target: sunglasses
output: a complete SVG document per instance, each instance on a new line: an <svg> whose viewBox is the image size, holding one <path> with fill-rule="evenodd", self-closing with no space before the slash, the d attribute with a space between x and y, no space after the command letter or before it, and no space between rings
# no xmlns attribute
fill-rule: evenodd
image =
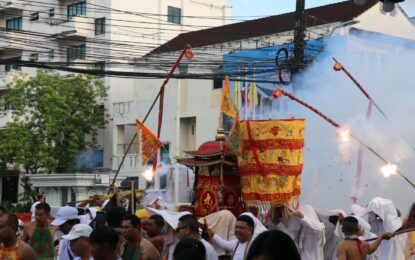
<svg viewBox="0 0 415 260"><path fill-rule="evenodd" d="M186 229L188 228L188 226L184 226L182 227L177 227L175 231L178 233L179 232L181 231L179 230Z"/></svg>

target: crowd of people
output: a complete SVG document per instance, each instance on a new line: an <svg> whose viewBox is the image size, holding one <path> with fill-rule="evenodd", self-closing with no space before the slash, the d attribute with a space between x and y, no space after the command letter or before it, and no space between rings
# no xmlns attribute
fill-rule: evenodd
<svg viewBox="0 0 415 260"><path fill-rule="evenodd" d="M34 205L34 219L19 232L19 222L16 216L7 212L4 208L0 208L0 260L32 260L36 259L51 260L119 260L214 260L221 259L244 260L295 260L299 259L310 260L330 260L334 259L349 260L375 259L386 260L401 260L408 259L405 250L407 243L407 234L393 237L392 233L402 226L400 216L390 200L375 198L364 208L353 204L350 216L341 210L324 211L315 209L308 205L300 205L297 210L290 210L284 207L274 207L267 221L260 220L250 211L235 217L230 211L224 210L199 218L188 212L175 212L150 208L146 209L149 215L140 218L135 214L128 213L124 207L112 207L105 211L98 212L91 208L87 210L68 206L61 207L52 218L51 208L44 200Z"/></svg>

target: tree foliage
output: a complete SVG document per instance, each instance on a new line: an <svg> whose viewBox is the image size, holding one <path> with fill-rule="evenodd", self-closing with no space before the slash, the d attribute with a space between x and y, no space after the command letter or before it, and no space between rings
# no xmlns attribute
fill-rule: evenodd
<svg viewBox="0 0 415 260"><path fill-rule="evenodd" d="M6 127L0 130L0 167L8 163L24 169L26 173L34 174L40 171L61 173L72 171L77 153L89 147L94 147L97 143L98 129L106 127L106 114L103 104L107 95L107 89L102 81L88 75L75 75L68 77L63 77L58 73L40 69L35 77L29 78L24 76L16 77L8 84L5 105L13 110L13 122L9 122Z"/></svg>

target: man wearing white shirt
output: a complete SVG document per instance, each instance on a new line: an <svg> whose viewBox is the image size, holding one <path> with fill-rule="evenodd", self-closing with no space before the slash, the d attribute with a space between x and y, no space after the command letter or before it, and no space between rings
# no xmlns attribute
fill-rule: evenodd
<svg viewBox="0 0 415 260"><path fill-rule="evenodd" d="M62 238L63 238L70 241L70 246L72 250L76 256L73 260L93 260L92 256L91 255L91 246L89 242L89 237L93 230L92 229L89 225L85 224L77 224L72 227L72 228L70 232L66 235L62 236Z"/></svg>
<svg viewBox="0 0 415 260"><path fill-rule="evenodd" d="M286 218L281 218L276 229L288 234L294 241L298 248L302 259L313 260L317 260L324 259L323 249L325 244L325 229L324 224L320 222L314 209L308 205L301 205L301 211L296 211L294 212Z"/></svg>
<svg viewBox="0 0 415 260"><path fill-rule="evenodd" d="M206 260L218 260L218 256L215 250L212 245L209 244L206 240L202 239L199 233L199 227L197 219L193 215L189 214L183 216L179 218L179 222L177 227L176 230L177 234L180 239L187 238L192 238L197 239L201 241L205 247L206 251Z"/></svg>
<svg viewBox="0 0 415 260"><path fill-rule="evenodd" d="M236 220L235 229L235 233L236 239L228 241L223 239L219 236L215 234L212 238L218 246L222 247L224 250L233 252L231 260L245 260L251 243L254 239L255 222L254 222L253 218L245 214L239 216Z"/></svg>
<svg viewBox="0 0 415 260"><path fill-rule="evenodd" d="M60 231L64 234L68 234L74 225L79 224L78 210L76 208L68 206L64 206L59 209L56 214L55 218L51 224L53 226L58 226ZM73 260L75 256L71 249L69 245L69 240L62 238L60 241L58 251L57 260Z"/></svg>

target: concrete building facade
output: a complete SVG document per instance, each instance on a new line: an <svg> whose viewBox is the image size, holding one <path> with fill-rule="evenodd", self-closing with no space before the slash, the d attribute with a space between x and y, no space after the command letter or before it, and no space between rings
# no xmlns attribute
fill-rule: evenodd
<svg viewBox="0 0 415 260"><path fill-rule="evenodd" d="M105 71L134 71L133 67L129 65L153 49L182 33L226 24L230 15L230 7L226 5L226 0L163 0L138 2L131 0L124 1L98 0L42 0L38 1L14 0L0 1L0 60L10 63L0 65L0 129L11 120L11 108L4 106L4 98L7 93L7 84L15 74L26 74L30 76L36 74L36 69L20 66L12 61L37 62L48 64L57 64L71 68ZM113 139L112 134L114 115L113 104L124 100L131 95L131 90L134 85L134 79L103 77L105 84L109 86L108 99L103 104L107 109L109 116L109 122L106 128L99 133L99 148L93 151L100 159L95 167L111 170L112 164ZM68 71L61 74L70 74Z"/></svg>

